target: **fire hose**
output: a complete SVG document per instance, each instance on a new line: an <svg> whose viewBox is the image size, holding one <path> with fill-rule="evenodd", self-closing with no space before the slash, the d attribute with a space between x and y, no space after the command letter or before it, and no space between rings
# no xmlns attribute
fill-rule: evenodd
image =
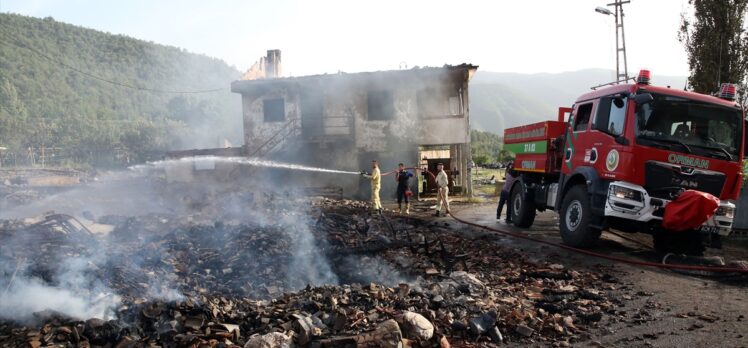
<svg viewBox="0 0 748 348"><path fill-rule="evenodd" d="M735 273L748 274L748 269L735 267L720 267L676 264L666 264L654 262L636 260L599 253L592 251L573 247L563 244L544 240L494 227L487 226L468 221L457 217L453 213L448 213L452 218L459 222L470 226L495 232L505 235L559 248L581 254L615 262L647 267L651 267L675 270L696 271L720 273Z"/></svg>
<svg viewBox="0 0 748 348"><path fill-rule="evenodd" d="M486 226L459 218L450 212L448 215L457 221L466 225L481 229L487 230L512 237L558 248L589 256L614 262L639 266L684 271L692 271L722 273L736 273L748 275L748 269L736 267L721 267L677 264L668 264L648 261L636 260L628 258L609 255L583 249L573 247L560 243L553 242L541 239L495 227ZM420 168L410 167L404 169L409 169L420 170L427 173L433 177L436 176L429 171ZM394 170L381 175L389 175L398 171Z"/></svg>

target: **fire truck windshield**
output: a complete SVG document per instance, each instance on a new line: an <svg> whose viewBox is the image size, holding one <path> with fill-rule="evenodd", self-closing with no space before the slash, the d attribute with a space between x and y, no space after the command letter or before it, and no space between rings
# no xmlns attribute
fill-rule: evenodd
<svg viewBox="0 0 748 348"><path fill-rule="evenodd" d="M638 144L647 146L665 148L675 151L734 161L739 159L742 130L742 118L740 109L661 94L652 94L654 100L650 103L637 106L636 113L636 140Z"/></svg>

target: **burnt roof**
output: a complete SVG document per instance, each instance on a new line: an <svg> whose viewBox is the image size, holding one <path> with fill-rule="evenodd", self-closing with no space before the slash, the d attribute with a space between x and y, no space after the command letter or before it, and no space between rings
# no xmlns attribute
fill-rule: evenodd
<svg viewBox="0 0 748 348"><path fill-rule="evenodd" d="M448 77L465 81L469 81L474 71L478 69L477 65L464 63L459 65L445 65L441 67L416 67L409 69L365 72L349 73L342 72L331 74L323 74L294 77L289 77L249 80L240 80L232 82L231 87L232 92L241 93L247 91L251 91L258 87L278 86L319 82L356 81L385 81L409 79L430 79L442 77Z"/></svg>

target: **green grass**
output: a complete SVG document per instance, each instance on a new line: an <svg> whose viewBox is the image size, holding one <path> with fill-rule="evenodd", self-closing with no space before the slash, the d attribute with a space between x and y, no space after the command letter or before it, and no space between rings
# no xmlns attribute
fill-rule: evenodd
<svg viewBox="0 0 748 348"><path fill-rule="evenodd" d="M504 169L495 169L477 168L473 170L472 175L474 181L473 184L473 191L475 196L482 196L493 197L497 196L496 191L496 184L480 184L480 180L486 180L494 176L498 181L503 180L505 171Z"/></svg>
<svg viewBox="0 0 748 348"><path fill-rule="evenodd" d="M493 175L500 179L504 177L505 170L503 169L493 169L479 168L475 168L472 173L473 175L473 179L488 179Z"/></svg>
<svg viewBox="0 0 748 348"><path fill-rule="evenodd" d="M486 199L481 196L476 196L474 195L466 200L465 202L470 203L485 203L486 201Z"/></svg>

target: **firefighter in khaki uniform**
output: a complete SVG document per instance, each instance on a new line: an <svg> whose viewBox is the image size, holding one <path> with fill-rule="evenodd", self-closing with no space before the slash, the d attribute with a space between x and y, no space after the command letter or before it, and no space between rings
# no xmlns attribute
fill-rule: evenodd
<svg viewBox="0 0 748 348"><path fill-rule="evenodd" d="M439 216L443 206L445 209L445 215L450 213L448 198L449 189L448 186L448 178L442 163L438 163L437 168L436 183L438 188L437 197L437 203L435 216Z"/></svg>
<svg viewBox="0 0 748 348"><path fill-rule="evenodd" d="M360 174L366 178L371 180L371 194L372 204L371 208L373 212L377 212L381 214L382 210L380 199L381 180L381 176L378 162L375 159L372 163L372 173L370 174L363 172Z"/></svg>

